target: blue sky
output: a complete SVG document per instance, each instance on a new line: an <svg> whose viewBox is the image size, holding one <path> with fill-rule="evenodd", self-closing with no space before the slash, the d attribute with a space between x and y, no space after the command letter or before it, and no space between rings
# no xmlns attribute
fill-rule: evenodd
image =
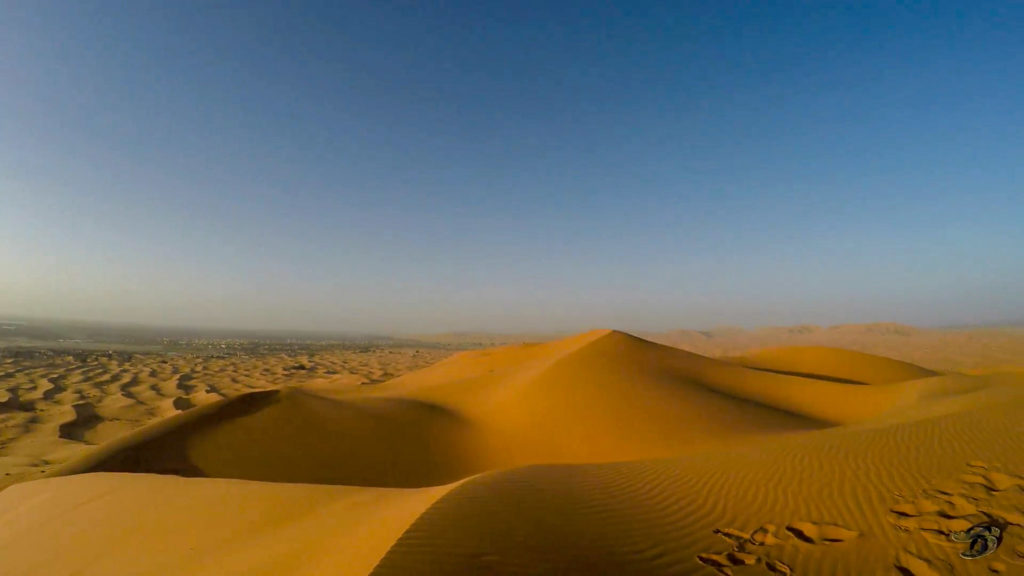
<svg viewBox="0 0 1024 576"><path fill-rule="evenodd" d="M528 2L360 3L111 2L4 2L0 32L0 314L205 326L380 331L650 329L744 325L894 321L930 325L1021 320L1024 309L1024 5L999 2L932 3L913 7L843 2L759 3Z"/></svg>

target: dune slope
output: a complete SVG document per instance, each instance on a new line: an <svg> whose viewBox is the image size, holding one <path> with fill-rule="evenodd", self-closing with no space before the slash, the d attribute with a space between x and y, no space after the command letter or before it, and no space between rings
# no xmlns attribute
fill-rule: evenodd
<svg viewBox="0 0 1024 576"><path fill-rule="evenodd" d="M761 350L747 355L727 358L729 361L752 368L780 373L854 383L875 384L893 383L938 375L936 372L905 362L861 352L821 346L795 346Z"/></svg>
<svg viewBox="0 0 1024 576"><path fill-rule="evenodd" d="M424 513L388 552L373 574L532 574L542 565L544 573L571 574L897 574L923 576L934 574L987 574L994 561L1024 573L1024 558L1017 555L1024 545L1024 470L1019 413L1024 407L1024 382L994 380L974 391L945 399L942 414L926 409L883 425L844 427L785 437L740 448L689 455L671 459L597 464L532 466L475 477L451 492ZM957 557L961 547L949 541L948 534L987 519L1009 525L1003 545L992 559L969 562Z"/></svg>
<svg viewBox="0 0 1024 576"><path fill-rule="evenodd" d="M452 353L443 350L396 347L324 347L319 345L276 353L246 344L235 349L182 354L5 348L0 341L0 489L17 482L37 478L60 465L93 452L97 445L102 445L152 423L195 408L257 390L299 386L315 388L322 383L333 389L373 384L431 364Z"/></svg>
<svg viewBox="0 0 1024 576"><path fill-rule="evenodd" d="M758 369L651 343L620 332L596 331L554 342L464 353L374 387L287 389L249 394L195 408L112 442L47 479L16 486L0 493L0 545L24 574L211 574L220 563L237 573L452 574L896 574L921 576L1024 571L1024 379L1021 374L942 375L884 358L833 350L773 352ZM1006 527L1004 545L989 559L965 562L947 536L984 519ZM124 555L122 543L132 549L132 561L110 560ZM138 472L200 476L182 478Z"/></svg>
<svg viewBox="0 0 1024 576"><path fill-rule="evenodd" d="M365 575L393 542L421 512L452 487L405 490L251 482L219 479L192 479L142 474L108 474L104 473L45 479L17 485L0 492L0 547L4 552L0 573L22 576L97 575L131 574L136 575L309 574Z"/></svg>
<svg viewBox="0 0 1024 576"><path fill-rule="evenodd" d="M816 429L837 423L859 421L907 400L908 389L890 386L869 389L754 370L644 341L620 332L598 331L553 343L466 354L373 388L346 388L335 394L294 389L254 392L199 408L125 437L57 471L57 475L94 471L167 473L190 476L389 487L418 487L444 484L490 469L549 462L594 462L664 457L768 435Z"/></svg>

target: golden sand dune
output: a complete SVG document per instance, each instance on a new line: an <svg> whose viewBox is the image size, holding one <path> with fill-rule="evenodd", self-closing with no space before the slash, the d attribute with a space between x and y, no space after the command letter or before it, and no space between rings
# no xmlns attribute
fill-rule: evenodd
<svg viewBox="0 0 1024 576"><path fill-rule="evenodd" d="M198 355L86 352L21 357L14 355L0 358L0 486L35 477L68 460L90 452L94 446L118 438L149 423L201 406L251 391L286 386L329 386L331 390L375 383L433 363L451 353L441 350L369 347L364 349L327 349L298 354L266 354L217 357Z"/></svg>
<svg viewBox="0 0 1024 576"><path fill-rule="evenodd" d="M56 475L97 471L154 473L284 482L411 487L438 485L461 479L483 469L475 461L478 451L473 450L474 431L463 418L435 405L409 399L391 398L358 398L346 401L330 399L298 389L257 391L198 408L147 427L108 444L85 457L55 470Z"/></svg>
<svg viewBox="0 0 1024 576"><path fill-rule="evenodd" d="M824 348L772 351L731 362L709 358L612 331L596 331L553 342L467 352L376 386L318 386L249 393L201 406L119 438L41 480L0 491L0 549L11 550L19 574L161 574L228 573L319 574L598 574L982 574L991 569L1024 570L1024 379L1019 375L943 375L895 360ZM1007 527L998 553L984 560L964 561L948 534L986 519ZM153 472L199 477L186 479L138 473Z"/></svg>
<svg viewBox="0 0 1024 576"><path fill-rule="evenodd" d="M841 349L818 346L801 346L766 349L742 356L728 358L728 360L749 367L773 372L852 383L875 384L894 383L937 375L937 373L909 363L865 353Z"/></svg>
<svg viewBox="0 0 1024 576"><path fill-rule="evenodd" d="M984 327L957 329L929 329L889 323L824 326L769 327L751 330L727 329L704 331L685 330L643 334L646 339L709 356L742 356L767 348L807 346L826 346L894 358L934 370L947 371L997 371L1009 369L1024 370L1024 330L1020 327Z"/></svg>
<svg viewBox="0 0 1024 576"><path fill-rule="evenodd" d="M17 503L0 507L0 544L3 553L0 575L118 574L145 575L307 574L366 575L413 520L451 487L402 490L290 484L277 484L215 479L185 479L176 477L129 474L90 474L63 478L44 479L14 486L0 493L0 501Z"/></svg>
<svg viewBox="0 0 1024 576"><path fill-rule="evenodd" d="M713 450L672 459L600 464L531 466L478 477L450 492L422 515L380 562L374 574L523 574L540 565L549 573L721 574L930 574L921 568L895 572L900 554L912 554L936 574L987 574L990 562L961 560L947 534L989 518L1009 525L1005 542L994 558L1024 571L1024 559L1013 551L1024 544L1024 502L1019 412L1024 406L1022 382L995 378L982 389L957 397L956 409L935 417L927 411L901 415L900 421L887 426L843 427L789 436L730 450ZM980 458L996 471L995 482L972 474L965 462ZM933 502L920 514L904 515L899 506L915 501Z"/></svg>
<svg viewBox="0 0 1024 576"><path fill-rule="evenodd" d="M844 384L757 371L644 341L621 332L597 331L550 343L464 354L373 388L342 389L330 396L297 389L255 392L188 412L126 437L61 470L60 474L100 471L148 472L272 481L415 487L447 483L490 469L549 462L595 462L672 456L697 448L778 433L821 428L831 424L857 421L911 400L914 389L894 386L861 389Z"/></svg>

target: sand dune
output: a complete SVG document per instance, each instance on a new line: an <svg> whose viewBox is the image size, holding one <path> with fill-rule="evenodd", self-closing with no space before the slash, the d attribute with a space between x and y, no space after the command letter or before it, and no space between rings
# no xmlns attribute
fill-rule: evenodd
<svg viewBox="0 0 1024 576"><path fill-rule="evenodd" d="M728 360L747 367L779 373L851 383L874 384L888 384L938 375L937 373L906 362L854 351L817 346L775 348L762 350L747 355L729 358Z"/></svg>
<svg viewBox="0 0 1024 576"><path fill-rule="evenodd" d="M480 477L461 485L424 513L385 556L374 574L523 574L540 565L549 573L708 574L895 574L900 558L919 557L918 567L904 568L903 574L987 574L991 562L968 563L956 556L959 548L945 538L948 532L991 517L1013 524L995 560L1024 571L1024 560L1013 551L1024 543L1022 521L1024 494L1018 488L1022 469L1020 408L1024 407L1024 391L1019 380L992 378L980 390L953 397L954 407L938 417L925 407L909 410L887 425L841 427L778 438L728 450L713 450L672 459L603 464L531 466ZM936 504L925 508L930 519L911 522L897 512L902 504L922 497ZM995 482L973 475L965 463L978 457L999 471Z"/></svg>
<svg viewBox="0 0 1024 576"><path fill-rule="evenodd" d="M828 326L804 326L770 327L748 330L740 328L703 331L685 330L641 334L646 339L714 357L748 355L765 348L823 346L867 353L900 360L937 371L1004 371L1010 369L1024 370L1024 331L1021 327L945 329L929 329L889 323Z"/></svg>
<svg viewBox="0 0 1024 576"><path fill-rule="evenodd" d="M0 488L16 481L37 477L65 461L90 452L95 447L158 420L229 397L270 388L301 385L313 388L324 385L333 390L375 383L433 363L452 352L439 350L395 348L368 348L364 350L324 350L305 354L214 357L198 355L81 353L36 357L0 356Z"/></svg>
<svg viewBox="0 0 1024 576"><path fill-rule="evenodd" d="M452 487L447 486L410 490L263 483L214 479L198 479L132 474L90 474L78 476L48 479L13 486L0 494L0 500L18 503L0 507L0 549L4 550L0 573L7 575L114 574L150 575L297 574L367 575L395 540L421 512Z"/></svg>
<svg viewBox="0 0 1024 576"><path fill-rule="evenodd" d="M647 342L621 332L596 331L560 341L491 351L464 353L438 365L372 388L342 389L331 397L300 390L252 393L160 423L159 435L145 429L61 470L60 474L99 471L151 472L258 480L411 487L441 484L490 469L549 462L596 462L673 456L697 448L860 420L912 399L911 389L891 386L862 389L848 385L758 371Z"/></svg>
<svg viewBox="0 0 1024 576"><path fill-rule="evenodd" d="M775 349L730 360L709 358L614 331L595 331L557 341L463 353L375 386L331 386L329 382L248 393L211 402L120 437L39 480L0 491L0 549L12 550L16 574L188 574L214 572L296 574L598 574L979 574L1024 571L1024 378L1019 374L944 374L888 358L829 348ZM966 561L948 535L985 519L1006 526L1005 540L994 556ZM83 429L88 409L68 420L73 431Z"/></svg>
<svg viewBox="0 0 1024 576"><path fill-rule="evenodd" d="M280 482L410 487L431 486L456 481L485 468L475 461L478 451L473 450L474 431L463 418L440 407L411 399L367 398L339 401L296 389L252 392L181 414L142 429L106 445L83 458L55 470L56 475L97 471L120 472L144 472L190 476L232 478Z"/></svg>

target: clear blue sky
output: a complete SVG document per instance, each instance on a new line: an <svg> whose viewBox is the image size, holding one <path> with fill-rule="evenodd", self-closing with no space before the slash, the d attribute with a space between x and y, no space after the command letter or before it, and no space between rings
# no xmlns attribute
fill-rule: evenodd
<svg viewBox="0 0 1024 576"><path fill-rule="evenodd" d="M0 313L185 325L392 331L646 329L740 325L896 321L925 325L1020 320L1024 307L1024 4L1003 2L924 3L916 7L840 2L611 2L407 3L46 2L0 3Z"/></svg>

